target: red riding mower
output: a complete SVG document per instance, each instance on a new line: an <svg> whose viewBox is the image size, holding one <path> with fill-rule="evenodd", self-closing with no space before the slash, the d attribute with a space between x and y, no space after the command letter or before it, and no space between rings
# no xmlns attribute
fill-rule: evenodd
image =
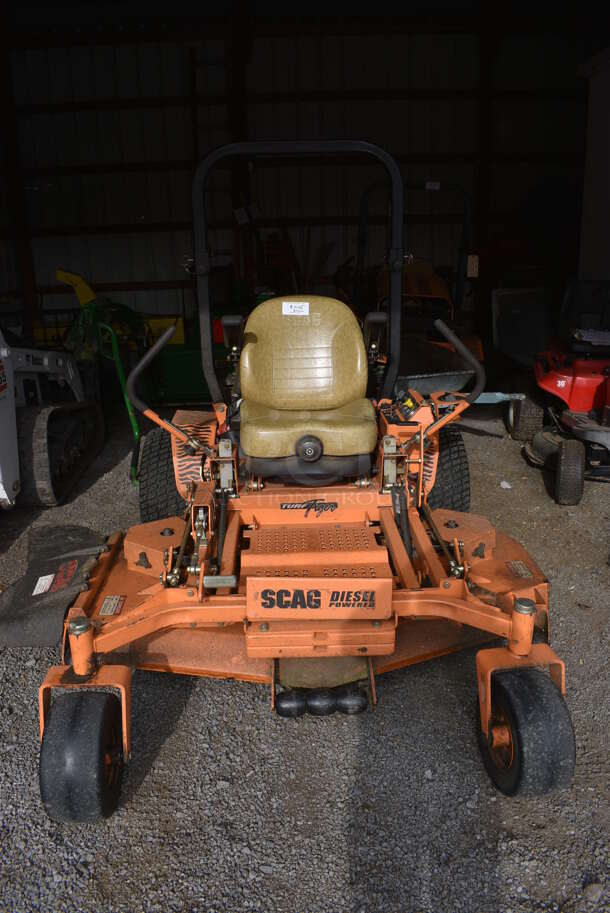
<svg viewBox="0 0 610 913"><path fill-rule="evenodd" d="M537 391L525 400L511 402L509 409L509 427L514 438L527 441L524 451L529 461L536 466L553 471L555 475L554 496L558 504L577 505L582 499L585 479L610 481L610 281L588 281L578 280L570 285L565 295L560 318L560 335L547 350L539 354L534 363ZM552 423L544 427L545 414Z"/></svg>
<svg viewBox="0 0 610 913"><path fill-rule="evenodd" d="M476 376L473 392L394 395L400 355L403 259L403 183L397 164L383 149L361 141L238 143L213 151L197 168L193 190L197 288L201 320L203 369L214 400L213 409L177 413L169 423L138 400L136 378L167 338L159 340L127 380L132 403L165 431L173 459L159 465L183 498L181 513L152 520L98 542L45 536L46 558L0 598L0 639L22 644L62 634L62 663L49 669L40 689L40 788L45 809L54 820L88 820L113 812L119 800L122 768L130 759L130 688L134 668L244 680L268 687L270 707L283 717L357 713L377 703L377 676L433 657L497 640L475 655L479 742L485 766L495 785L507 795L539 793L569 784L575 761L574 736L565 700L565 665L548 644L548 581L523 547L482 518L447 506L429 506L443 445L440 432L457 419L484 388L484 369L440 320L436 329L468 359ZM378 397L366 399L368 359L360 325L348 307L335 299L299 294L267 300L252 311L242 334L239 321L224 321L239 352L238 390L225 402L213 365L204 191L211 166L228 157L349 155L373 156L386 167L392 182L392 236L387 367Z"/></svg>

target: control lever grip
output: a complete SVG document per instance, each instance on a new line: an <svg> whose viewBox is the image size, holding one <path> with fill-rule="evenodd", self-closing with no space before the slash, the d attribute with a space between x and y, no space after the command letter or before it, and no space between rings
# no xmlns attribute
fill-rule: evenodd
<svg viewBox="0 0 610 913"><path fill-rule="evenodd" d="M126 389L127 395L130 401L140 412L145 413L150 410L148 406L139 398L136 392L136 384L141 374L150 364L161 350L169 341L176 331L176 325L169 327L133 368L129 374L126 383Z"/></svg>

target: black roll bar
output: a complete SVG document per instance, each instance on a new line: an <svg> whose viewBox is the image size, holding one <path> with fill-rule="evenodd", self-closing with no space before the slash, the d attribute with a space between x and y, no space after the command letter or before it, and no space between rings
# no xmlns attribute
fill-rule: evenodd
<svg viewBox="0 0 610 913"><path fill-rule="evenodd" d="M460 314L463 305L464 287L467 269L468 254L472 248L473 240L472 222L473 218L471 195L460 185L443 181L424 180L405 183L405 191L452 192L459 194L463 201L463 213L457 265L455 291L453 296L456 315ZM355 301L357 306L361 306L361 283L366 261L369 231L369 205L371 194L381 190L387 190L387 183L383 181L376 181L365 189L361 196L359 213L356 267Z"/></svg>
<svg viewBox="0 0 610 913"><path fill-rule="evenodd" d="M391 397L398 372L400 355L402 291L404 200L403 180L398 164L389 153L377 145L361 140L302 141L239 142L222 146L209 153L200 163L195 173L192 190L194 245L194 258L200 326L203 371L213 402L221 402L223 397L214 366L212 326L209 289L210 251L208 247L205 193L209 172L219 161L231 157L279 157L322 156L346 154L369 155L379 160L385 167L391 180L392 205L390 247L388 254L390 273L389 308L390 328L389 332L390 348L387 368L381 395Z"/></svg>

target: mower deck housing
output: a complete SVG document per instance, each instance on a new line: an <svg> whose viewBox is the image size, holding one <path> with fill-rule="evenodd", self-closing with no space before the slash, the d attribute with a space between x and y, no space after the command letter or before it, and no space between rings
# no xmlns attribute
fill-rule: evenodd
<svg viewBox="0 0 610 913"><path fill-rule="evenodd" d="M271 702L275 699L277 661L293 658L365 657L372 682L378 674L500 637L508 644L494 652L494 669L543 663L562 670L564 666L545 643L531 645L535 627L546 641L548 634L548 582L521 544L494 529L484 517L443 509L433 510L424 521L415 502L407 506L414 551L410 556L396 526L391 493L374 484L364 487L346 484L310 488L268 483L260 490L244 484L227 502L226 538L216 579L210 574L215 556L200 547L197 568L190 566L179 586L168 586L168 574L185 534L191 535L191 518L172 517L132 527L125 536L115 533L91 573L88 589L79 595L67 615L64 628L64 660L69 643L72 662L51 669L41 688L41 728L52 688L115 685L123 697L125 717L126 670L135 668L251 681L271 686ZM177 442L174 465L178 487L192 498L192 518L200 510L214 513L214 482L192 481ZM219 429L216 413L188 413L190 429L213 441ZM422 428L412 421L407 427L392 424L386 405L380 423L400 437ZM91 622L86 635L71 634L71 621L85 617ZM515 600L532 600L533 615L515 612ZM447 567L446 553L455 557L454 567ZM434 465L428 474L428 485L433 483ZM430 420L424 405L422 419ZM180 412L173 421L184 421Z"/></svg>

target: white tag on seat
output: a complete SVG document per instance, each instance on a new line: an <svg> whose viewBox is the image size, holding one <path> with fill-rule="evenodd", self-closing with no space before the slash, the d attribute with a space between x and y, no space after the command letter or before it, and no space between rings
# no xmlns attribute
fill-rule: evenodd
<svg viewBox="0 0 610 913"><path fill-rule="evenodd" d="M303 316L309 316L309 301L282 301L282 315Z"/></svg>

